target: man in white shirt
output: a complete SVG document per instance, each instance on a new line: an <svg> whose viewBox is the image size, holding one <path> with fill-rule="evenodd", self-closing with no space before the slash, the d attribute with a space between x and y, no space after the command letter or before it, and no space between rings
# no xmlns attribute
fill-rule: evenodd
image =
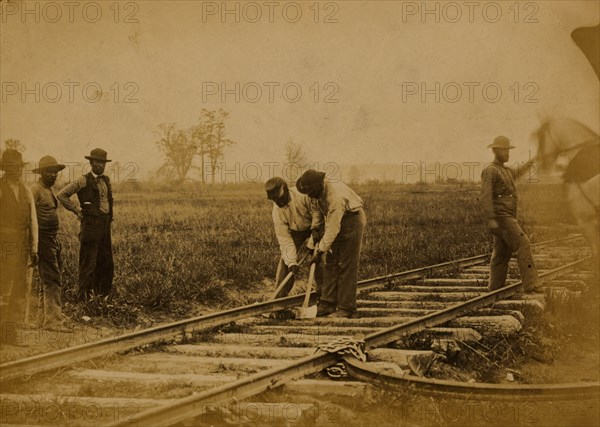
<svg viewBox="0 0 600 427"><path fill-rule="evenodd" d="M363 235L366 222L362 199L351 189L342 182L325 182L325 174L311 169L307 171L298 179L296 187L298 191L316 200L320 209L325 217L325 225L324 234L317 246L318 251L310 262L318 261L325 252L325 273L317 315L322 316L353 318L357 317L356 299L359 261Z"/></svg>
<svg viewBox="0 0 600 427"><path fill-rule="evenodd" d="M276 286L278 286L291 270L294 276L298 273L299 252L303 244L307 241L307 248L314 249L314 241L318 241L323 222L323 217L316 203L307 196L298 192L295 187L289 188L285 180L279 177L275 177L268 180L265 184L268 199L273 200L274 204L272 214L275 232L281 251L281 256L276 275ZM280 298L288 295L294 284L293 276L278 293L276 297ZM322 269L317 267L315 274L315 279L317 294L319 294L322 275Z"/></svg>

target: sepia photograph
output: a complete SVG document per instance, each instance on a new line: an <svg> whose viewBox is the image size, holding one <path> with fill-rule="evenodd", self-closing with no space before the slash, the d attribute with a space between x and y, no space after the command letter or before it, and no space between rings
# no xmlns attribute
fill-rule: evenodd
<svg viewBox="0 0 600 427"><path fill-rule="evenodd" d="M0 0L0 426L353 427L600 427L600 0L294 0Z"/></svg>

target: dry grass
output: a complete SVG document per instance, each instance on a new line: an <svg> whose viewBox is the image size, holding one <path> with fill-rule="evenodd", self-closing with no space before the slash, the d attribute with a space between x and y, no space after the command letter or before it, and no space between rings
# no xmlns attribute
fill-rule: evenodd
<svg viewBox="0 0 600 427"><path fill-rule="evenodd" d="M266 200L261 185L188 187L177 193L145 191L141 185L136 192L116 191L115 218L113 225L113 241L116 297L111 300L97 299L84 307L75 302L79 242L77 238L79 225L74 216L65 211L61 212L61 237L64 247L64 292L67 313L78 317L84 314L118 325L133 324L148 317L164 316L174 318L190 316L204 309L238 305L260 299L269 288L268 282L273 279L279 254L270 218L271 202ZM361 258L360 278L367 278L490 251L490 239L484 229L477 204L478 187L457 186L370 185L357 187L356 191L364 198L368 221ZM565 226L570 220L556 196L556 188L532 186L522 190L522 217L527 231L536 242L574 231L571 226Z"/></svg>

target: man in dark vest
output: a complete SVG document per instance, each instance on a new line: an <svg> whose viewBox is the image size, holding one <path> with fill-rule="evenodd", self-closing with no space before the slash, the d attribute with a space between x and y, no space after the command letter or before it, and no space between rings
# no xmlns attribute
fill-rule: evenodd
<svg viewBox="0 0 600 427"><path fill-rule="evenodd" d="M13 149L7 149L2 154L0 168L4 173L0 183L0 331L3 344L19 345L23 344L22 336L18 333L18 328L22 327L25 320L27 283L27 265L33 267L37 264L38 228L35 206L30 190L20 181L24 165L21 153Z"/></svg>
<svg viewBox="0 0 600 427"><path fill-rule="evenodd" d="M81 301L87 301L92 293L101 296L108 296L112 289L114 267L113 260L111 234L111 224L113 217L113 199L112 190L109 178L104 173L106 163L112 161L107 159L107 152L97 147L85 158L90 161L91 171L64 187L57 195L58 200L62 203L64 207L77 215L81 222L80 237L79 272L79 283L78 296ZM76 193L79 200L79 207L71 201L71 197Z"/></svg>

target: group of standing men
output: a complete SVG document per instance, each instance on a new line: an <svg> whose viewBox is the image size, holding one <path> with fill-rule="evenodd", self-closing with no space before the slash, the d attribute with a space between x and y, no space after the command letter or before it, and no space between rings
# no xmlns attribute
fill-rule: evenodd
<svg viewBox="0 0 600 427"><path fill-rule="evenodd" d="M62 247L58 234L60 225L57 210L59 201L69 210L75 213L81 222L79 237L80 244L79 267L79 299L85 301L94 293L101 296L107 296L112 289L113 265L110 227L113 201L110 180L103 172L108 161L105 150L95 149L85 158L90 161L91 171L66 186L56 195L53 189L58 173L66 167L51 156L41 157L38 167L31 171L40 175L40 179L29 188L22 181L22 174L25 164L19 150L7 149L2 154L0 169L4 172L0 186L0 250L0 329L2 344L25 345L18 330L27 324L28 302L27 294L30 269L37 265L40 279L39 303L36 324L44 329L60 331L68 330L68 321L62 313L61 303L62 283ZM80 207L76 206L69 198L76 193L78 197Z"/></svg>

